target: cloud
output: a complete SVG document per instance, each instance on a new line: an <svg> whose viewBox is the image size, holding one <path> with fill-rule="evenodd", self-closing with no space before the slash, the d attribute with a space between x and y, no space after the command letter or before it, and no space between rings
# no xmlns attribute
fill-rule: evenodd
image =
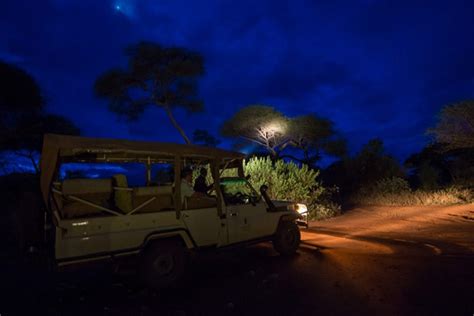
<svg viewBox="0 0 474 316"><path fill-rule="evenodd" d="M474 41L474 3L470 1L431 1L428 7L424 1L399 2L385 1L292 1L252 1L114 0L106 1L80 0L8 1L3 5L0 14L0 35L4 40L0 47L0 58L15 60L36 76L48 96L50 111L73 118L87 135L177 141L182 141L159 109L150 111L140 121L130 124L121 123L107 109L106 102L94 97L92 89L95 78L102 72L112 67L127 65L122 48L140 40L151 40L167 45L184 46L203 53L206 63L206 73L200 82L200 91L207 108L207 113L191 115L178 111L177 118L189 133L202 126L216 134L221 122L242 106L254 103L272 104L290 116L316 112L333 120L338 128L349 138L351 147L355 150L370 138L382 137L399 158L425 144L424 130L434 122L434 117L444 103L474 97Z"/></svg>

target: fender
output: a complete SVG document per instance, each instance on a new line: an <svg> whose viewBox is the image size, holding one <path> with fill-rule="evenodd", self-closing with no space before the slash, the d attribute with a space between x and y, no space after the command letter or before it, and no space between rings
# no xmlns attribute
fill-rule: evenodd
<svg viewBox="0 0 474 316"><path fill-rule="evenodd" d="M303 217L303 216L297 213L288 213L290 214L285 214L280 217L280 222L294 221L298 219L302 219Z"/></svg>
<svg viewBox="0 0 474 316"><path fill-rule="evenodd" d="M157 240L161 239L174 238L178 238L183 241L183 242L188 249L191 249L196 248L195 242L189 234L185 229L174 229L176 230L164 231L159 231L153 232L146 236L145 240L143 244L142 249L144 248L150 243Z"/></svg>
<svg viewBox="0 0 474 316"><path fill-rule="evenodd" d="M303 217L300 214L296 213L289 213L281 216L280 217L277 227L274 233L275 234L279 229L282 223L287 222L294 222Z"/></svg>

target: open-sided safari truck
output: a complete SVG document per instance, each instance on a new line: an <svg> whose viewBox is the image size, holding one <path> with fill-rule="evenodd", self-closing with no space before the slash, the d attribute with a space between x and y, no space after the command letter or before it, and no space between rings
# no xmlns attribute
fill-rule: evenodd
<svg viewBox="0 0 474 316"><path fill-rule="evenodd" d="M41 162L41 189L49 220L49 243L54 250L54 261L59 268L101 260L113 260L120 263L120 258L134 256L138 259L139 270L148 284L154 287L165 286L179 279L185 273L189 252L264 241L272 241L275 249L280 253L286 255L294 253L299 246L300 234L296 221L302 217L298 212L305 209L305 205L286 202L271 202L266 193L266 187L262 186L259 193L253 189L244 176L242 163L244 156L240 153L190 145L64 136L45 134ZM207 197L181 197L181 172L184 166L208 166L214 184ZM97 165L102 168L120 163L143 166L143 183L134 186L130 185L126 174L117 173L108 177L85 177L80 171L66 175L62 166L83 164L82 171ZM223 169L236 168L238 177L221 177ZM160 175L171 175L170 179L160 179ZM155 170L159 177L154 178Z"/></svg>

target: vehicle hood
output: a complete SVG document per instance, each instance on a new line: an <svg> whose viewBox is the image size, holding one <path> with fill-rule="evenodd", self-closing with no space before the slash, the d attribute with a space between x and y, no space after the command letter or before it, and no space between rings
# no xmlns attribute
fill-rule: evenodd
<svg viewBox="0 0 474 316"><path fill-rule="evenodd" d="M277 207L285 207L289 205L296 203L291 201L276 200L272 200L273 204Z"/></svg>

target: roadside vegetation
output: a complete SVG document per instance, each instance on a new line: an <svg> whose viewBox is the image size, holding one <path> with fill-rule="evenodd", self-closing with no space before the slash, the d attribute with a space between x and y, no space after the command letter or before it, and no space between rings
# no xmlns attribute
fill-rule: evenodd
<svg viewBox="0 0 474 316"><path fill-rule="evenodd" d="M460 186L449 186L445 188L433 189L417 189L413 190L407 180L400 178L388 178L379 180L371 186L362 188L352 196L350 202L359 205L378 205L399 206L422 205L444 205L457 204L474 203L474 191L468 188L464 188Z"/></svg>

